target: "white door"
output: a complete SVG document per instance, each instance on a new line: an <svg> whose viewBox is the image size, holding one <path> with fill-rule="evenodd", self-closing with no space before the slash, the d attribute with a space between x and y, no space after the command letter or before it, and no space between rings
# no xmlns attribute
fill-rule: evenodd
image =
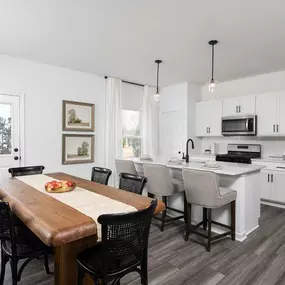
<svg viewBox="0 0 285 285"><path fill-rule="evenodd" d="M6 169L13 166L20 166L20 118L20 105L18 96L0 95L0 169Z"/></svg>
<svg viewBox="0 0 285 285"><path fill-rule="evenodd" d="M285 202L285 173L280 172L276 172L273 174L272 181L273 181L271 187L271 199L275 201L281 202Z"/></svg>
<svg viewBox="0 0 285 285"><path fill-rule="evenodd" d="M271 199L271 189L270 191L271 185L271 173L266 171L261 171L260 176L260 185L261 195L261 199Z"/></svg>
<svg viewBox="0 0 285 285"><path fill-rule="evenodd" d="M215 100L211 101L207 101L207 108L205 109L205 113L208 114L208 121L210 128L209 132L209 136L221 136L221 128L222 108L222 100Z"/></svg>
<svg viewBox="0 0 285 285"><path fill-rule="evenodd" d="M265 135L276 135L277 113L277 93L273 92L269 93L263 94L256 96L256 102L257 126L257 131L259 136Z"/></svg>
<svg viewBox="0 0 285 285"><path fill-rule="evenodd" d="M278 108L277 113L278 111L277 117L278 119L277 126L276 130L278 135L285 135L285 99L285 91L281 91L283 92L279 92L278 101Z"/></svg>
<svg viewBox="0 0 285 285"><path fill-rule="evenodd" d="M238 115L238 111L239 111L238 107L239 103L238 97L234 97L232 98L224 99L223 102L223 117L230 116Z"/></svg>
<svg viewBox="0 0 285 285"><path fill-rule="evenodd" d="M207 101L203 101L205 102L200 102L196 103L196 136L199 137L203 137L208 135L209 128L208 115L208 108Z"/></svg>
<svg viewBox="0 0 285 285"><path fill-rule="evenodd" d="M172 111L166 112L161 113L161 151L160 155L167 157L178 156L180 156L179 152L183 153L182 152L182 139L183 141L182 128L183 123L182 120L182 113L181 109L176 111Z"/></svg>
<svg viewBox="0 0 285 285"><path fill-rule="evenodd" d="M250 95L248 96L243 96L239 97L239 114L241 115L252 114L256 114L256 96L254 95Z"/></svg>

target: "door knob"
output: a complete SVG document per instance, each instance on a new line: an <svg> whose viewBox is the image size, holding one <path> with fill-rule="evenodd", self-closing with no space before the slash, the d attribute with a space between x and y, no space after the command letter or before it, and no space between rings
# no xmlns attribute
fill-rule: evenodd
<svg viewBox="0 0 285 285"><path fill-rule="evenodd" d="M14 148L14 152L18 152L20 150L18 148Z"/></svg>
<svg viewBox="0 0 285 285"><path fill-rule="evenodd" d="M20 158L18 156L14 156L14 160L18 160Z"/></svg>

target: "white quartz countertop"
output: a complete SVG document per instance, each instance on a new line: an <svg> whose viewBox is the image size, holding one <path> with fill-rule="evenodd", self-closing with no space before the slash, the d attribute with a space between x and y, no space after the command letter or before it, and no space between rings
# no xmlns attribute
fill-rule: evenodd
<svg viewBox="0 0 285 285"><path fill-rule="evenodd" d="M285 160L278 159L278 158L262 157L263 158L250 159L256 163L261 162L265 162L280 163L285 164Z"/></svg>
<svg viewBox="0 0 285 285"><path fill-rule="evenodd" d="M220 167L218 168L211 168L207 167L203 158L199 156L190 156L190 162L188 163L182 162L184 163L170 163L169 158L163 157L154 157L152 161L143 161L138 158L132 158L133 162L141 164L146 163L165 165L170 168L179 169L187 168L185 169L192 169L196 170L209 171L222 175L237 176L259 171L266 166L251 164L232 163L222 162L217 162Z"/></svg>

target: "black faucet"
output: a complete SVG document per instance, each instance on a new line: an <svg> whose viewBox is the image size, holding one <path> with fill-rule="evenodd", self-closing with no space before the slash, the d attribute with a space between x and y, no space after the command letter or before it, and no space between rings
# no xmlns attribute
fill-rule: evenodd
<svg viewBox="0 0 285 285"><path fill-rule="evenodd" d="M186 143L186 155L185 160L186 158L186 163L190 162L189 161L189 150L188 149L189 145L189 141L191 141L192 145L192 149L194 149L194 143L192 139L188 139Z"/></svg>

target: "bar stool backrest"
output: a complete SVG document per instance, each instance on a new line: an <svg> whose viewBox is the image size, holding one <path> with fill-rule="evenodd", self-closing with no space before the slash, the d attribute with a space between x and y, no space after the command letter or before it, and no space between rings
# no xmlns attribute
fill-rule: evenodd
<svg viewBox="0 0 285 285"><path fill-rule="evenodd" d="M195 170L183 169L183 175L184 187L186 196L188 203L200 205L206 207L210 207L210 208L218 206L218 202L221 198L219 187L219 183L218 178L216 174L212 172Z"/></svg>
<svg viewBox="0 0 285 285"><path fill-rule="evenodd" d="M127 173L135 175L139 175L138 174L133 161L129 160L116 159L115 162L116 167L117 175L120 175L120 173Z"/></svg>
<svg viewBox="0 0 285 285"><path fill-rule="evenodd" d="M169 196L173 194L174 194L174 190L173 186L170 172L167 166L144 163L143 168L144 166L144 176L147 177L148 181L147 186L147 191L152 194L163 196Z"/></svg>

